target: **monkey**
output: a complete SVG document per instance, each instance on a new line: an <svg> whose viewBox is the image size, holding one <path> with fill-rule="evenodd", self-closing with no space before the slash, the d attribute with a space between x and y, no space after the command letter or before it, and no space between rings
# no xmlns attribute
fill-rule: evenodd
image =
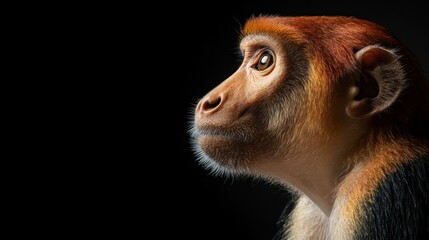
<svg viewBox="0 0 429 240"><path fill-rule="evenodd" d="M266 179L288 189L295 197L278 220L281 224L277 239L429 239L429 83L419 62L413 53L384 27L367 20L342 16L259 16L249 18L242 28L239 47L244 59L237 71L208 93L196 104L190 130L194 151L200 164L217 175L226 176L246 175Z"/></svg>

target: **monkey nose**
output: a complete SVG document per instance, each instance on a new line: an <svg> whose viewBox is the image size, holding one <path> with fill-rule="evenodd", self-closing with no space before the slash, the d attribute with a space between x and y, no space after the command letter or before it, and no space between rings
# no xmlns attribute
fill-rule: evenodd
<svg viewBox="0 0 429 240"><path fill-rule="evenodd" d="M207 97L206 97L199 102L196 109L197 113L202 114L206 114L213 113L218 110L219 110L223 102L223 100L222 96L218 96L214 97L209 96Z"/></svg>

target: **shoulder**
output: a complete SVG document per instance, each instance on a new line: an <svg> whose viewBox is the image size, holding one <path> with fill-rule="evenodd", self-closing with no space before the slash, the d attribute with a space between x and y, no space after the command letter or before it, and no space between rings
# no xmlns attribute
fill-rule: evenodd
<svg viewBox="0 0 429 240"><path fill-rule="evenodd" d="M429 184L428 180L429 176L429 156L414 159L405 163L398 164L393 172L389 174L382 180L370 199L364 203L363 209L367 209L367 213L365 219L361 219L362 223L359 230L357 232L356 239L429 239Z"/></svg>

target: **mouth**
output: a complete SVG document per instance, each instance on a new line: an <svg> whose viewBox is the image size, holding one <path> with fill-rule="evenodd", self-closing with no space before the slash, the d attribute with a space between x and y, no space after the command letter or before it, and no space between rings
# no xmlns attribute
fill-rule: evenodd
<svg viewBox="0 0 429 240"><path fill-rule="evenodd" d="M241 134L236 132L228 131L217 129L202 128L197 128L196 130L196 134L197 138L205 137L214 138L220 138L227 139L235 141L244 141L247 139Z"/></svg>

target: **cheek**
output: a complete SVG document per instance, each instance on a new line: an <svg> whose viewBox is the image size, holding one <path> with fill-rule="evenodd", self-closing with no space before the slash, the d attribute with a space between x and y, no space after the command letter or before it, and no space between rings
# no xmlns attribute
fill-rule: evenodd
<svg viewBox="0 0 429 240"><path fill-rule="evenodd" d="M276 133L280 135L290 134L290 130L299 122L296 121L300 118L299 116L302 111L302 104L300 104L302 100L295 94L292 92L284 93L274 97L274 100L269 102L265 108L267 112L266 114L270 116L267 122L267 129L271 132Z"/></svg>
<svg viewBox="0 0 429 240"><path fill-rule="evenodd" d="M261 102L261 99L265 99L270 98L270 96L276 95L276 93L283 83L283 80L285 76L285 71L282 67L278 66L271 73L266 75L262 75L254 70L250 71L247 76L247 83L245 87L245 91L244 91L249 102Z"/></svg>

